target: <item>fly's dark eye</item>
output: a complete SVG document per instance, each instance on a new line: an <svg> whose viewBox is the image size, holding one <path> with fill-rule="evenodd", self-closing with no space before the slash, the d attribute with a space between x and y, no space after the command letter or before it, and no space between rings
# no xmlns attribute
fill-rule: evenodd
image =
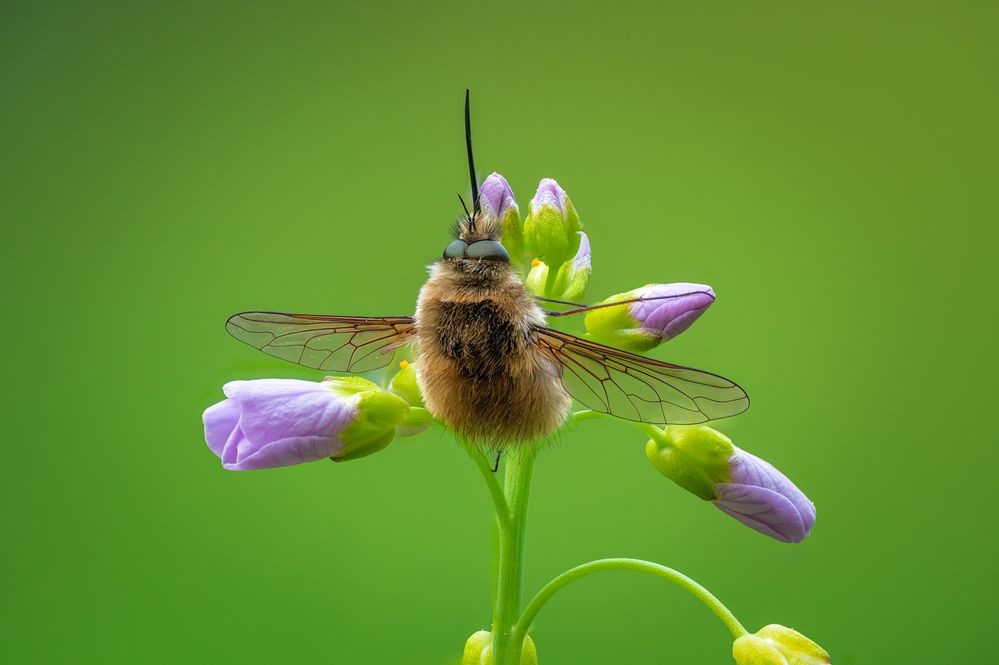
<svg viewBox="0 0 999 665"><path fill-rule="evenodd" d="M478 258L505 262L509 262L510 258L508 252L499 242L491 240L483 240L471 244L467 248L467 256L470 258Z"/></svg>
<svg viewBox="0 0 999 665"><path fill-rule="evenodd" d="M443 256L445 258L461 258L465 252L467 246L466 243L460 240L454 240L445 248Z"/></svg>

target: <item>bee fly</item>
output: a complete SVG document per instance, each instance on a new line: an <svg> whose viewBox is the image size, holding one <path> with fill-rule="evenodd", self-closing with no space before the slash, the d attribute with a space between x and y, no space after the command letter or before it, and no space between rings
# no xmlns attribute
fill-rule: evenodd
<svg viewBox="0 0 999 665"><path fill-rule="evenodd" d="M428 410L463 439L498 451L510 445L526 445L550 435L565 422L573 398L591 409L626 419L657 424L696 424L741 413L750 405L747 395L736 383L712 373L640 356L548 328L545 316L568 316L603 307L620 306L643 300L637 299L590 307L565 302L575 308L560 312L544 311L511 268L509 255L501 243L501 233L497 220L481 215L472 151L468 94L466 90L464 127L474 209L458 222L455 238L430 268L430 277L420 291L415 316L368 317L252 312L236 314L227 321L227 329L235 338L271 355L315 369L327 371L366 372L389 365L398 347L415 343L418 354L417 379Z"/></svg>

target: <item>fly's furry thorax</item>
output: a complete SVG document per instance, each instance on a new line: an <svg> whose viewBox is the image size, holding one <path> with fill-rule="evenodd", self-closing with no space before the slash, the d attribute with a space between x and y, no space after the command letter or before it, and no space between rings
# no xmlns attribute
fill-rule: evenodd
<svg viewBox="0 0 999 665"><path fill-rule="evenodd" d="M454 259L442 259L430 267L431 276L428 284L436 282L444 288L454 289L454 294L461 293L478 292L483 295L504 291L516 297L524 287L508 263L470 258L456 258Z"/></svg>
<svg viewBox="0 0 999 665"><path fill-rule="evenodd" d="M501 241L502 237L502 231L499 224L499 220L493 216L485 216L480 213L476 213L471 219L465 218L458 220L455 234L457 238L469 244L482 240L488 240Z"/></svg>

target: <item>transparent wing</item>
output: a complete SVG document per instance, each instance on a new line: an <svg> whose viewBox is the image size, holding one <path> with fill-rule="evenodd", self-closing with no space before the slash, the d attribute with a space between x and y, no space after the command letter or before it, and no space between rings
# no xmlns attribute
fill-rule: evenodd
<svg viewBox="0 0 999 665"><path fill-rule="evenodd" d="M729 380L711 373L640 356L544 327L537 327L538 344L542 351L553 360L563 386L570 395L588 408L625 419L656 424L695 424L736 415L749 408L749 398L740 386Z"/></svg>
<svg viewBox="0 0 999 665"><path fill-rule="evenodd" d="M365 372L386 366L391 362L394 350L412 340L415 333L415 321L413 317L363 317L291 314L272 312L245 312L231 316L226 323L227 331L237 339L270 355L311 368L327 371Z"/></svg>

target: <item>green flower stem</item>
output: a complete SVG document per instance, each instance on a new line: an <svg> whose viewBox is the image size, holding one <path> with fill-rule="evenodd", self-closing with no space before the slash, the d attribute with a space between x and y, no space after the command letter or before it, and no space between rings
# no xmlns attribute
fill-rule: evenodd
<svg viewBox="0 0 999 665"><path fill-rule="evenodd" d="M407 412L404 422L408 425L424 425L439 424L430 412L425 408L413 406L410 406Z"/></svg>
<svg viewBox="0 0 999 665"><path fill-rule="evenodd" d="M475 446L462 443L469 455L479 470L485 482L494 506L498 522L502 525L509 524L510 519L509 510L501 487L491 464ZM410 406L405 423L411 425L441 425L426 408Z"/></svg>
<svg viewBox="0 0 999 665"><path fill-rule="evenodd" d="M730 611L709 591L688 577L677 571L659 564L642 560L625 558L612 558L593 561L568 570L555 578L539 591L529 603L518 621L511 640L513 643L520 644L541 609L555 593L576 580L594 573L611 570L631 570L657 576L677 584L691 593L709 607L726 626L735 639L749 633Z"/></svg>
<svg viewBox="0 0 999 665"><path fill-rule="evenodd" d="M494 506L501 533L505 530L509 530L511 517L506 498L497 478L497 474L492 469L492 465L475 446L465 445L467 451L479 470L485 482Z"/></svg>
<svg viewBox="0 0 999 665"><path fill-rule="evenodd" d="M583 410L570 414L570 422L575 424L595 419L606 419L626 424L631 426L637 429L656 441L664 442L664 434L665 430L651 424L627 420L608 414L591 410Z"/></svg>
<svg viewBox="0 0 999 665"><path fill-rule="evenodd" d="M544 288L544 295L551 297L553 292L558 273L561 265L549 265Z"/></svg>
<svg viewBox="0 0 999 665"><path fill-rule="evenodd" d="M495 665L519 665L524 634L514 638L514 629L522 608L524 560L527 516L531 481L535 457L533 449L508 451L505 472L505 495L510 515L510 522L505 526L500 522L499 560L493 622L493 652Z"/></svg>

